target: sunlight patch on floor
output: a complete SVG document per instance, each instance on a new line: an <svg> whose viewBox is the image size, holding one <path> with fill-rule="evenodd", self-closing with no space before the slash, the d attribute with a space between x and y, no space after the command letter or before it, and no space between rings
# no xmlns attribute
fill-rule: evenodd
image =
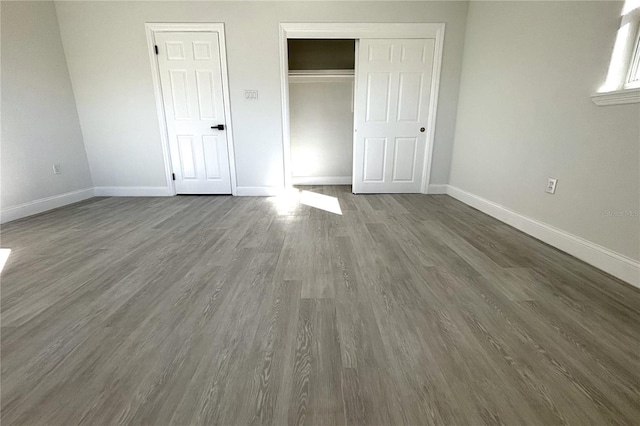
<svg viewBox="0 0 640 426"><path fill-rule="evenodd" d="M299 205L300 191L295 189L288 189L276 196L268 198L268 201L273 204L277 211L278 215L287 215L293 213L297 209Z"/></svg>
<svg viewBox="0 0 640 426"><path fill-rule="evenodd" d="M308 191L302 191L300 195L300 203L305 205L319 209L336 214L342 215L342 213L338 199L335 197L316 193Z"/></svg>
<svg viewBox="0 0 640 426"><path fill-rule="evenodd" d="M300 205L304 205L326 211L338 215L342 215L340 204L336 197L326 195L304 190L291 189L286 191L279 195L270 199L271 202L275 207L279 215L284 215L289 214L296 210Z"/></svg>
<svg viewBox="0 0 640 426"><path fill-rule="evenodd" d="M11 252L11 249L1 248L0 249L0 271L1 273L7 260Z"/></svg>

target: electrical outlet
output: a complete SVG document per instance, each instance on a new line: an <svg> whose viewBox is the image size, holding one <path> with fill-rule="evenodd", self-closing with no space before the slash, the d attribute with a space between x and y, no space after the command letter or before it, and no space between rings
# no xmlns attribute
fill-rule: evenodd
<svg viewBox="0 0 640 426"><path fill-rule="evenodd" d="M53 173L57 175L62 173L60 164L59 163L55 163L54 165L53 163Z"/></svg>
<svg viewBox="0 0 640 426"><path fill-rule="evenodd" d="M258 91L256 90L245 90L245 100L258 100Z"/></svg>
<svg viewBox="0 0 640 426"><path fill-rule="evenodd" d="M548 178L548 181L547 186L545 191L548 193L553 194L555 194L557 182L557 179L555 178Z"/></svg>

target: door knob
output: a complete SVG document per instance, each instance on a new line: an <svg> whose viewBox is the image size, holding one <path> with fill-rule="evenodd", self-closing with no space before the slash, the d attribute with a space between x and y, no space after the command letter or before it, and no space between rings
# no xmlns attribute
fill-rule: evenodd
<svg viewBox="0 0 640 426"><path fill-rule="evenodd" d="M219 124L215 126L210 127L212 128L210 129L219 130L224 130L225 128L224 124Z"/></svg>

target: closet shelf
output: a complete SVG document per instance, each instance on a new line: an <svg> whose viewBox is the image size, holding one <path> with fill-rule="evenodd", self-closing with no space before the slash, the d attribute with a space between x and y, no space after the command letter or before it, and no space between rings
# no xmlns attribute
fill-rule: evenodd
<svg viewBox="0 0 640 426"><path fill-rule="evenodd" d="M353 81L354 75L354 70L349 70L342 69L338 70L292 70L288 72L289 82L294 83L298 82L302 83L323 82Z"/></svg>

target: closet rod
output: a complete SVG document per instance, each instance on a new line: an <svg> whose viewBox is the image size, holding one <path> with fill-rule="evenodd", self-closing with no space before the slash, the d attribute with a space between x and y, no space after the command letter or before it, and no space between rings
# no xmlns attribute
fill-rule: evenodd
<svg viewBox="0 0 640 426"><path fill-rule="evenodd" d="M337 70L289 70L289 76L333 76L333 75L342 77L343 76L354 76L354 69L339 69Z"/></svg>
<svg viewBox="0 0 640 426"><path fill-rule="evenodd" d="M345 81L343 82L353 81L354 77L354 70L293 70L288 73L289 83L302 83L325 82L336 82Z"/></svg>

